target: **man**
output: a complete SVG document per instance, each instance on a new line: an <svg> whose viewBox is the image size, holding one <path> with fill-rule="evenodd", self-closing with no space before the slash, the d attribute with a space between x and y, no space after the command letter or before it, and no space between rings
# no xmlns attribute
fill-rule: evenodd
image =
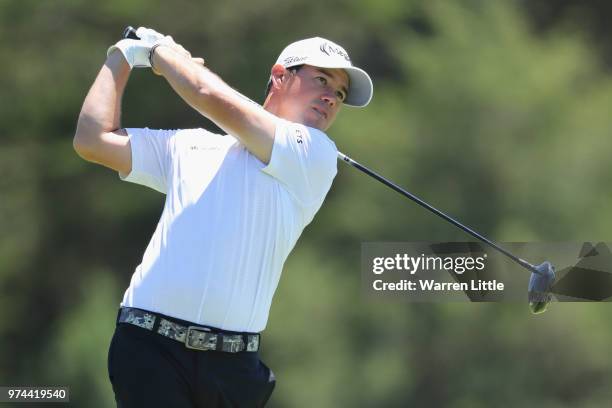
<svg viewBox="0 0 612 408"><path fill-rule="evenodd" d="M324 132L331 126L343 103L362 107L369 103L374 89L367 73L352 66L346 50L326 39L312 38L289 44L272 67L268 92L263 108L236 92L204 66L204 60L196 58L170 38L141 27L136 31L141 40L123 39L109 49L107 59L87 95L81 111L74 140L75 151L85 159L116 170L123 180L145 185L166 194L164 209L157 227L121 303L116 329L109 351L109 373L118 407L262 407L273 393L275 376L259 359L260 332L265 328L271 303L284 262L302 232L320 208L336 173L337 149ZM191 106L218 125L227 135L216 135L202 129L175 130L123 129L120 125L120 101L133 66L150 67L169 82L173 89Z"/></svg>

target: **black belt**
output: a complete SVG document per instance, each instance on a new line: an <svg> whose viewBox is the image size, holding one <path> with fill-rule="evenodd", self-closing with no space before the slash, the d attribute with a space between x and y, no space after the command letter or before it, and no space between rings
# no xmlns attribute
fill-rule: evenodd
<svg viewBox="0 0 612 408"><path fill-rule="evenodd" d="M128 323L154 332L185 344L186 348L205 351L218 351L234 353L245 351L250 352L254 352L258 351L260 338L259 334L232 334L217 332L210 328L199 326L186 326L172 321L167 318L145 310L127 307L120 309L117 321L119 323Z"/></svg>

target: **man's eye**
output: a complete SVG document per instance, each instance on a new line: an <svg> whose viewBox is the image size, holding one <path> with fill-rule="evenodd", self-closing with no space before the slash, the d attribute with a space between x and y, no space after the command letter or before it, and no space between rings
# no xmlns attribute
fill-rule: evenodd
<svg viewBox="0 0 612 408"><path fill-rule="evenodd" d="M327 80L323 77L316 77L316 78L322 85L326 85L327 84Z"/></svg>

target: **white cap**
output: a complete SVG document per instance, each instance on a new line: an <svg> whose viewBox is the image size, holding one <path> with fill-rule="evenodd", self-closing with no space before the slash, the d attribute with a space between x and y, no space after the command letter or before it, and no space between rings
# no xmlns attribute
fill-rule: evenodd
<svg viewBox="0 0 612 408"><path fill-rule="evenodd" d="M349 83L348 94L344 103L351 106L362 107L366 106L371 100L373 93L373 84L368 74L363 70L353 66L347 52L339 45L320 37L315 37L295 42L287 46L282 52L278 58L276 63L282 65L286 68L305 64L322 68L337 68L345 70L349 78Z"/></svg>

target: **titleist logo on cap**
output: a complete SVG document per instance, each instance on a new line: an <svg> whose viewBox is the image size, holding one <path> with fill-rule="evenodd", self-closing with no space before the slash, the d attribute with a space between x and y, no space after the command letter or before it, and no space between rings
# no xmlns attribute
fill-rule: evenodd
<svg viewBox="0 0 612 408"><path fill-rule="evenodd" d="M284 65L300 63L308 58L309 57L303 56L290 56L286 58L285 58L283 62L284 62Z"/></svg>
<svg viewBox="0 0 612 408"><path fill-rule="evenodd" d="M335 54L339 55L343 57L350 63L351 61L347 53L342 49L338 47L333 46L327 42L323 42L320 46L320 50L324 53L329 56L333 56L330 54Z"/></svg>

